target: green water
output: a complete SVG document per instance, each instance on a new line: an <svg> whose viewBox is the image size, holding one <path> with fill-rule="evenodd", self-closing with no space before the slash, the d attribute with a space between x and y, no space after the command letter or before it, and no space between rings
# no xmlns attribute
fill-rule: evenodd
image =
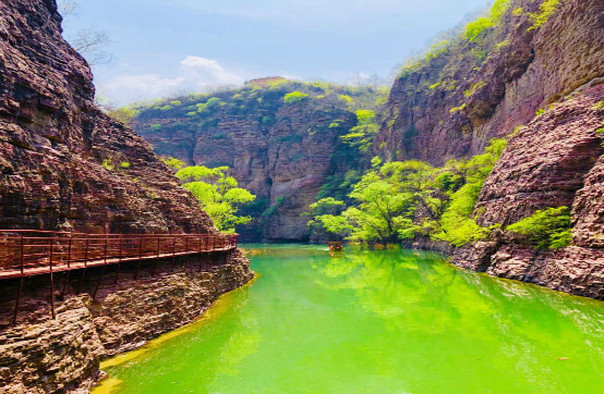
<svg viewBox="0 0 604 394"><path fill-rule="evenodd" d="M332 257L322 246L290 246L246 245L253 267L261 276L251 285L227 295L206 318L181 335L167 339L135 357L106 370L117 384L110 392L119 393L507 393L604 393L604 303L554 292L531 285L502 280L453 268L435 254L399 251L356 252L348 250L340 257Z"/></svg>

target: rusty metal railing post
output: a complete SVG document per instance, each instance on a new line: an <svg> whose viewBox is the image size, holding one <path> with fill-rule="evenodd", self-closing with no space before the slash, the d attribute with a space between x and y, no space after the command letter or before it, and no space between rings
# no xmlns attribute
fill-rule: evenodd
<svg viewBox="0 0 604 394"><path fill-rule="evenodd" d="M143 237L139 238L138 258L138 259L136 271L134 277L135 281L137 279L139 274L141 262L142 262L142 249Z"/></svg>
<svg viewBox="0 0 604 394"><path fill-rule="evenodd" d="M54 249L53 240L54 240L51 236L49 244L50 249L49 254L49 260L50 282L50 296L51 312L52 320L56 318L55 310L54 295L54 284L53 261L53 255Z"/></svg>
<svg viewBox="0 0 604 394"><path fill-rule="evenodd" d="M84 262L84 266L80 280L80 282L78 288L78 293L81 292L84 283L88 260L89 244L89 239L87 236L85 241Z"/></svg>
<svg viewBox="0 0 604 394"><path fill-rule="evenodd" d="M176 236L172 235L172 259L171 272L173 272L175 264L176 264Z"/></svg>
<svg viewBox="0 0 604 394"><path fill-rule="evenodd" d="M24 238L22 235L20 238L20 271L21 275L20 280L15 306L13 318L13 326L15 326L17 322L19 304L24 282Z"/></svg>
<svg viewBox="0 0 604 394"><path fill-rule="evenodd" d="M106 269L108 256L108 245L109 239L108 234L105 234L104 255L104 263L102 267L101 273L97 282L97 284L93 293L92 298L94 301L101 284Z"/></svg>
<svg viewBox="0 0 604 394"><path fill-rule="evenodd" d="M157 241L157 258L155 259L151 275L154 276L156 271L157 266L160 254L160 237L158 234Z"/></svg>
<svg viewBox="0 0 604 394"><path fill-rule="evenodd" d="M119 247L118 256L118 263L116 271L115 281L114 284L117 284L119 279L123 250L123 239L121 235L118 238Z"/></svg>
<svg viewBox="0 0 604 394"><path fill-rule="evenodd" d="M61 293L61 297L64 297L66 293L66 286L69 281L70 277L71 267L72 245L72 237L71 233L69 239L68 244L68 248L67 265L68 269L65 275L65 278L63 282L63 285Z"/></svg>

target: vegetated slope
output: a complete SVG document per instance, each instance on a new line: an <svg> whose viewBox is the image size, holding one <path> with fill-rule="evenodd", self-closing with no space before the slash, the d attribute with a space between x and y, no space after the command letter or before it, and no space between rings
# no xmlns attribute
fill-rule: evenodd
<svg viewBox="0 0 604 394"><path fill-rule="evenodd" d="M167 168L154 154L146 142L120 123L110 118L95 107L91 72L85 60L64 41L61 35L61 19L54 0L16 0L0 3L0 173L0 228L69 229L97 232L120 232L213 231L211 222L188 192L179 187Z"/></svg>
<svg viewBox="0 0 604 394"><path fill-rule="evenodd" d="M240 185L258 196L256 202L243 213L257 217L251 225L237 228L246 240L285 240L296 241L308 239L307 217L302 215L319 193L336 193L341 183L364 165L363 152L368 149L372 133L377 132L377 119L371 118L379 105L378 101L385 98L385 91L365 87L357 88L336 86L324 83L304 83L274 77L250 81L243 88L204 95L195 95L159 101L136 107L139 113L134 122L134 129L152 144L157 154L176 157L191 165L228 166ZM350 133L351 129L356 132L346 144L341 137ZM354 129L358 124L364 122L363 127Z"/></svg>
<svg viewBox="0 0 604 394"><path fill-rule="evenodd" d="M498 0L489 15L469 25L463 33L449 42L438 45L423 59L404 68L391 92L385 121L376 139L375 150L384 157L398 160L417 158L439 164L450 158L479 153L491 137L508 136L510 142L482 190L474 215L480 225L509 225L532 215L538 210L565 206L572 207L572 244L556 251L538 251L530 239L512 235L506 231L497 231L485 242L467 246L458 252L455 260L457 264L502 276L539 283L553 288L599 298L604 297L604 191L602 138L604 115L604 3L600 0L520 0L512 1Z"/></svg>

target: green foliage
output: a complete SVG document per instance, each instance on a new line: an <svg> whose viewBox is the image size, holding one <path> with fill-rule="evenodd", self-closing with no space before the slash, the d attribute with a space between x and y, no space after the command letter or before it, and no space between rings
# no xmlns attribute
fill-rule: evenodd
<svg viewBox="0 0 604 394"><path fill-rule="evenodd" d="M539 12L530 14L530 17L533 23L533 25L528 29L529 31L537 29L547 22L556 12L560 4L560 0L546 0L539 6Z"/></svg>
<svg viewBox="0 0 604 394"><path fill-rule="evenodd" d="M345 208L345 202L330 197L319 200L309 206L309 215L314 218L308 222L308 226L311 232L313 239L326 239L331 241L342 240L348 234L350 229L345 218L340 216Z"/></svg>
<svg viewBox="0 0 604 394"><path fill-rule="evenodd" d="M161 157L162 162L168 166L172 171L176 172L185 167L187 165L184 161L177 159L173 157L166 156L162 156L164 157Z"/></svg>
<svg viewBox="0 0 604 394"><path fill-rule="evenodd" d="M379 132L379 125L376 121L377 116L375 112L371 110L357 110L355 113L357 117L357 124L355 127L351 128L348 134L341 136L341 139L346 143L354 147L359 149L360 152L364 153L368 152L372 145L374 136Z"/></svg>
<svg viewBox="0 0 604 394"><path fill-rule="evenodd" d="M342 202L325 199L313 209L315 216L309 225L314 226L320 226L326 231L356 242L379 243L384 244L395 243L401 240L415 236L416 232L421 230L421 225L414 224L413 219L416 211L420 205L434 205L431 197L421 188L428 180L433 170L430 165L418 161L394 162L381 165L381 161L373 161L374 169L365 174L354 187L350 195L354 202L353 206L346 209L339 215L332 212L317 212L318 208L328 208L333 209L335 203L337 208L342 208Z"/></svg>
<svg viewBox="0 0 604 394"><path fill-rule="evenodd" d="M543 115L546 111L545 109L540 109L536 111L535 116L539 116Z"/></svg>
<svg viewBox="0 0 604 394"><path fill-rule="evenodd" d="M113 164L111 159L107 158L105 158L102 162L101 164L105 169L109 171L113 171L115 168L115 166Z"/></svg>
<svg viewBox="0 0 604 394"><path fill-rule="evenodd" d="M445 171L441 174L447 174L444 179L437 177L439 188L447 193L455 190L450 196L449 202L440 219L440 231L433 234L433 238L444 240L455 246L461 246L467 243L485 239L489 234L491 229L480 226L476 221L473 215L478 197L484 182L492 170L507 144L506 139L494 139L486 149L484 154L475 156L465 162L449 162L445 167ZM463 185L456 190L462 182L460 178L463 178Z"/></svg>
<svg viewBox="0 0 604 394"><path fill-rule="evenodd" d="M470 42L475 42L485 34L485 32L496 26L500 23L502 17L509 7L510 0L496 0L488 15L480 18L468 24L465 30L465 37Z"/></svg>
<svg viewBox="0 0 604 394"><path fill-rule="evenodd" d="M354 100L351 96L343 94L339 95L338 94L338 99L345 102L347 105L351 106L354 104Z"/></svg>
<svg viewBox="0 0 604 394"><path fill-rule="evenodd" d="M120 163L120 168L125 169L129 168L131 167L131 163L124 161Z"/></svg>
<svg viewBox="0 0 604 394"><path fill-rule="evenodd" d="M487 83L483 81L479 81L473 85L468 90L464 91L464 96L466 97L470 97L476 93L478 91L488 85L487 84Z"/></svg>
<svg viewBox="0 0 604 394"><path fill-rule="evenodd" d="M475 156L466 161L451 160L439 169L419 161L391 162L384 164L378 156L372 160L372 169L355 184L349 195L351 202L347 208L343 210L343 201L325 198L310 207L313 218L308 224L316 232L324 231L352 241L373 244L378 243L382 244L395 243L421 236L428 236L460 246L466 243L483 239L490 234L491 229L480 226L473 216L479 193L486 178L490 173L507 144L505 139L496 139L491 141L484 154Z"/></svg>
<svg viewBox="0 0 604 394"><path fill-rule="evenodd" d="M132 122L140 113L137 109L132 106L126 106L115 109L111 108L107 110L108 114L115 119L126 125L130 125Z"/></svg>
<svg viewBox="0 0 604 394"><path fill-rule="evenodd" d="M604 110L604 101L600 101L596 103L590 108L593 110L599 111Z"/></svg>
<svg viewBox="0 0 604 394"><path fill-rule="evenodd" d="M470 23L466 26L465 35L466 39L471 42L475 41L484 34L484 32L493 27L494 25L490 17L482 17Z"/></svg>
<svg viewBox="0 0 604 394"><path fill-rule="evenodd" d="M175 175L181 180L183 187L191 191L194 196L198 199L202 207L213 220L215 225L219 230L227 232L234 232L237 225L249 223L252 218L248 216L238 216L237 213L240 207L255 200L256 197L247 190L238 187L238 182L232 177L227 174L230 169L226 166L214 168L209 168L204 166L182 167Z"/></svg>
<svg viewBox="0 0 604 394"><path fill-rule="evenodd" d="M205 103L200 103L196 104L197 112L203 114L207 114L211 113L221 107L225 105L226 105L220 98L216 97L213 97L208 99Z"/></svg>
<svg viewBox="0 0 604 394"><path fill-rule="evenodd" d="M447 40L443 40L435 43L431 45L427 52L422 56L416 59L411 59L408 63L403 66L399 75L399 78L405 78L434 61L444 54L446 54L451 48L451 42Z"/></svg>
<svg viewBox="0 0 604 394"><path fill-rule="evenodd" d="M282 196L278 197L277 197L272 205L262 213L262 217L266 219L272 217L278 210L286 201L286 198Z"/></svg>
<svg viewBox="0 0 604 394"><path fill-rule="evenodd" d="M462 111L467 107L467 103L466 105L465 103L457 107L451 108L449 112L452 114Z"/></svg>
<svg viewBox="0 0 604 394"><path fill-rule="evenodd" d="M303 101L309 97L309 95L298 91L294 91L294 92L289 93L284 96L283 101L286 104L291 104Z"/></svg>
<svg viewBox="0 0 604 394"><path fill-rule="evenodd" d="M507 231L523 235L540 249L555 249L568 246L572 242L570 208L563 206L558 208L550 208L536 211L534 214L511 225L507 226Z"/></svg>

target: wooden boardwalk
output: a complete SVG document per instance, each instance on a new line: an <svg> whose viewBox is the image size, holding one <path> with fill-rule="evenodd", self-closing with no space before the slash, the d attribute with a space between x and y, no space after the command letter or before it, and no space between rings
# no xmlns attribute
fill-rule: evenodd
<svg viewBox="0 0 604 394"><path fill-rule="evenodd" d="M55 317L54 306L54 274L66 272L68 276L71 271L82 270L82 279L88 268L103 267L99 282L99 286L106 266L117 266L116 283L119 276L120 265L124 263L137 263L135 279L138 275L141 263L180 257L217 253L227 253L237 248L238 236L233 234L92 234L28 230L0 230L0 280L20 279L19 289L17 293L13 324L16 323L20 297L23 289L24 278L49 274L49 284L52 316ZM92 296L94 300L98 285Z"/></svg>

